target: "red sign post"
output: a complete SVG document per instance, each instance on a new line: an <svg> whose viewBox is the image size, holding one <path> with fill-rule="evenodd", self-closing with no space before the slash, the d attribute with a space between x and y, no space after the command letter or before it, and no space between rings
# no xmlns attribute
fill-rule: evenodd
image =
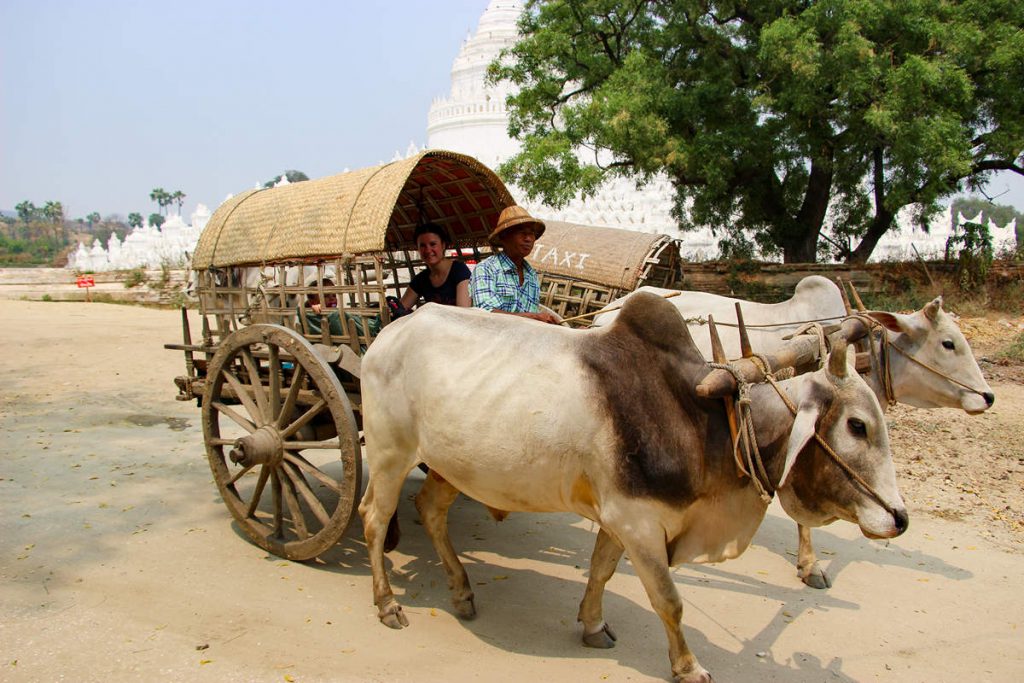
<svg viewBox="0 0 1024 683"><path fill-rule="evenodd" d="M86 288L86 301L91 303L90 290L91 287L95 286L94 277L89 275L77 276L77 288Z"/></svg>

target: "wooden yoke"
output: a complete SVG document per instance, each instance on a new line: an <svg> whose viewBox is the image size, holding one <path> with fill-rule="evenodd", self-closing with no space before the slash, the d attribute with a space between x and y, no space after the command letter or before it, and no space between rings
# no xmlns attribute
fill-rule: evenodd
<svg viewBox="0 0 1024 683"><path fill-rule="evenodd" d="M855 348L858 354L857 359L857 368L858 372L865 372L870 369L870 338L866 335L856 342ZM847 317L848 316L854 315L847 293L845 281L841 277L837 277L836 281L839 287ZM851 280L848 285L854 294L858 303L858 312L864 314L866 311L863 304Z"/></svg>
<svg viewBox="0 0 1024 683"><path fill-rule="evenodd" d="M771 373L784 368L794 368L808 365L816 361L819 348L818 339L812 335L800 335L785 342L781 347L770 353L760 354L769 364ZM737 382L733 375L725 370L713 369L696 388L696 395L706 398L718 398L730 396L737 390ZM860 319L848 318L827 336L830 345L841 337L849 343L855 342L868 334L868 326ZM732 362L737 373L745 382L758 383L765 381L765 375L758 363L748 356ZM726 362L718 359L714 347L718 332L712 328L709 315L709 326L712 330L712 338L713 352L716 356L715 362ZM741 326L741 341L746 335L746 330ZM748 339L746 348L750 348Z"/></svg>
<svg viewBox="0 0 1024 683"><path fill-rule="evenodd" d="M696 393L701 396L701 388L710 376L720 372L733 380L734 391L716 395L715 397L725 398L725 406L732 444L735 450L739 437L739 423L735 404L731 398L731 394L735 392L735 379L727 370L715 369L697 388ZM712 361L721 365L729 362L716 327L713 315L709 314L707 320L712 350ZM743 469L741 464L738 473L742 477Z"/></svg>

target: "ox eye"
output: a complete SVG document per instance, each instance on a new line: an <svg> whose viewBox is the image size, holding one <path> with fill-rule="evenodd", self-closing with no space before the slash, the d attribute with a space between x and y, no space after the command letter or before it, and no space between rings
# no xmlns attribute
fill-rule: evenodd
<svg viewBox="0 0 1024 683"><path fill-rule="evenodd" d="M866 426L864 422L857 418L848 418L848 427L851 433L858 437L866 437Z"/></svg>
<svg viewBox="0 0 1024 683"><path fill-rule="evenodd" d="M942 345L945 349L949 350L953 350L955 349L955 345L953 341L949 340L942 341Z"/></svg>

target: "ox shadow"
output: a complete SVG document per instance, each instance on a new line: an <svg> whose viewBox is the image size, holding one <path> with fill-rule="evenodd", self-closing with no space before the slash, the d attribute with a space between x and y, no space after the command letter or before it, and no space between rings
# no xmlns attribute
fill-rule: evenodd
<svg viewBox="0 0 1024 683"><path fill-rule="evenodd" d="M449 511L449 526L453 542L467 570L476 595L478 618L461 623L468 633L495 647L527 656L614 661L645 676L664 678L669 670L663 628L641 589L632 598L616 591L614 578L604 596L604 611L611 624L630 624L628 632L618 626L619 645L610 651L583 648L575 615L584 591L597 526L572 514L513 514L500 523L493 520L483 506L461 495ZM690 614L701 609L686 597L699 588L770 599L778 603L777 612L755 636L738 640L741 646L738 653L713 642L683 618L688 640L706 667L729 680L854 680L842 673L842 659L823 661L819 655L799 651L786 661L774 662L770 649L785 631L788 621L810 607L820 611L857 610L859 605L805 588L794 576L787 586L779 586L718 566L677 569L673 575ZM385 557L390 580L413 626L423 627L433 610L452 612L444 569L419 521L413 499L423 480L415 470L404 484L398 510L404 534L398 549ZM341 542L308 565L330 572L368 577L369 567L360 519L356 515ZM774 551L785 555L781 538L789 525L770 516L775 522L767 537ZM627 558L620 562L616 575L637 578Z"/></svg>
<svg viewBox="0 0 1024 683"><path fill-rule="evenodd" d="M611 625L630 624L628 632L618 625L619 646L606 651L583 648L575 618L584 589L597 526L572 514L513 514L500 523L493 520L482 505L461 495L449 511L449 526L453 542L467 570L477 597L478 618L461 624L467 632L490 645L525 656L608 660L646 676L665 678L668 669L663 628L641 591L630 597L616 590L614 578L605 594L604 611ZM843 671L843 659L807 651L795 651L783 661L775 661L771 648L784 636L789 623L812 610L819 612L858 611L860 604L805 587L795 576L795 525L780 514L767 515L754 544L786 560L789 573L762 577L731 570L731 564L688 566L673 571L689 616L702 611L695 597L700 589L770 600L775 611L756 634L730 637L740 650L714 642L684 616L687 639L706 667L725 680L853 681ZM397 550L385 557L391 582L414 627L424 624L433 610L451 613L450 597L443 568L419 520L413 501L424 476L414 469L403 486L398 512L404 534ZM886 545L860 538L844 538L821 528L815 530L816 542L831 575L838 581L845 567L861 563L901 567L960 580L970 578L971 573L923 552L902 550L895 542ZM360 519L356 514L339 544L309 564L323 571L368 577L369 567ZM636 578L628 558L620 562L616 576Z"/></svg>
<svg viewBox="0 0 1024 683"><path fill-rule="evenodd" d="M952 564L941 558L919 550L901 547L899 538L888 541L873 541L861 536L852 539L839 536L823 527L813 529L814 543L820 563L833 581L840 580L843 571L852 565L863 563L908 569L959 581L967 580L973 577L973 572ZM767 514L752 543L787 559L792 566L794 577L798 542L796 524L789 519L779 515ZM913 520L907 534L914 534ZM844 522L836 522L837 525L849 525Z"/></svg>

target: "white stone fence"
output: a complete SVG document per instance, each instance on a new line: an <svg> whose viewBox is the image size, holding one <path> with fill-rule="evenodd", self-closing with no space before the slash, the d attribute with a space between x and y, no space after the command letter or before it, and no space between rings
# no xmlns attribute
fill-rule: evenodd
<svg viewBox="0 0 1024 683"><path fill-rule="evenodd" d="M95 283L89 290L89 298L94 301L175 305L188 300L186 288L189 271L182 269L137 269L133 270L90 273ZM0 299L43 301L86 301L86 289L77 287L77 273L63 268L0 268ZM138 284L130 287L126 285L140 280Z"/></svg>

